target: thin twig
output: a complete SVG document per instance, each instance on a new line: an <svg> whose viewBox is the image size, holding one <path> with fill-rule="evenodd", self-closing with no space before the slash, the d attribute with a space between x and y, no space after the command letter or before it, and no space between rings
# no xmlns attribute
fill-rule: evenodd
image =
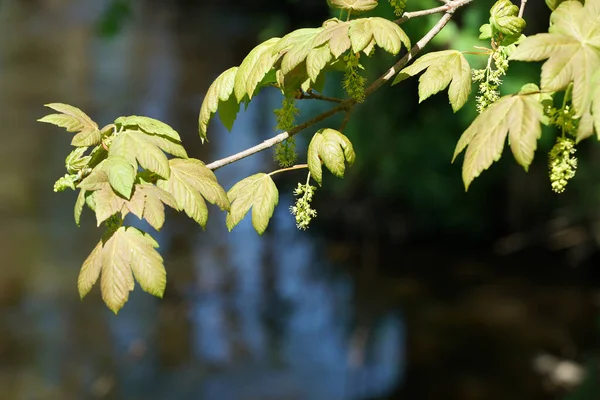
<svg viewBox="0 0 600 400"><path fill-rule="evenodd" d="M343 99L332 97L326 96L316 93L309 89L310 90L306 92L302 92L299 97L299 99L313 99L320 100L337 103L342 103Z"/></svg>
<svg viewBox="0 0 600 400"><path fill-rule="evenodd" d="M257 145L228 157L218 160L206 165L207 168L214 170L252 155L272 147L281 142L337 113L350 110L356 105L355 99L348 99L342 101L339 105L321 114L302 124L298 125L286 132L283 132ZM391 79L407 64L439 33L452 17L455 10L473 1L474 0L455 0L447 3L447 8L446 13L426 35L414 45L408 53L369 86L365 91L365 98L388 82Z"/></svg>
<svg viewBox="0 0 600 400"><path fill-rule="evenodd" d="M295 170L308 168L308 164L299 164L291 167L285 168L280 169L267 174L271 176L276 174L279 173Z"/></svg>
<svg viewBox="0 0 600 400"><path fill-rule="evenodd" d="M282 132L274 137L264 141L257 145L228 157L218 160L205 166L211 170L215 170L231 163L235 162L259 152L268 149L285 140L293 136L303 130L314 125L319 122L333 115L346 109L347 105L340 105L321 114L302 124L298 125L286 132Z"/></svg>
<svg viewBox="0 0 600 400"><path fill-rule="evenodd" d="M342 123L340 126L340 127L339 131L343 131L348 123L349 122L352 110L352 107L350 107L346 110L346 114Z"/></svg>
<svg viewBox="0 0 600 400"><path fill-rule="evenodd" d="M520 8L519 10L518 17L521 18L523 17L525 8L527 3L527 0L521 0Z"/></svg>
<svg viewBox="0 0 600 400"><path fill-rule="evenodd" d="M402 17L394 21L397 24L401 24L411 19L415 18L434 14L441 13L456 9L472 1L473 0L456 0L445 2L445 5L429 9L411 12L405 12Z"/></svg>

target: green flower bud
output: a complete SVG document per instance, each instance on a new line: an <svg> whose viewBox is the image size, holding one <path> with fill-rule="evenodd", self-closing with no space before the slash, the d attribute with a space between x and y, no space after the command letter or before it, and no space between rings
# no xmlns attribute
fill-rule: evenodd
<svg viewBox="0 0 600 400"><path fill-rule="evenodd" d="M526 23L524 19L517 16L520 9L509 0L499 0L494 5L490 11L490 25L492 26L493 30L498 32L505 36L511 36L516 35L522 32L526 25Z"/></svg>

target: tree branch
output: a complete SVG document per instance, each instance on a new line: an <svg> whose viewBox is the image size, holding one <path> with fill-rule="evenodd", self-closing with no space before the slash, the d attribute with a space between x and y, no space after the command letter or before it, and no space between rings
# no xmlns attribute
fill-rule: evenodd
<svg viewBox="0 0 600 400"><path fill-rule="evenodd" d="M405 12L402 17L394 21L396 24L401 24L411 19L415 18L434 14L439 13L447 12L451 10L454 10L466 4L471 2L473 0L455 0L453 1L447 1L445 5L429 9L419 11L409 12Z"/></svg>
<svg viewBox="0 0 600 400"><path fill-rule="evenodd" d="M286 132L283 132L257 145L228 157L209 163L206 167L212 170L217 169L272 147L279 143L341 111L350 111L356 104L355 99L347 99L342 101L339 105L309 120L302 124L298 125ZM474 0L454 0L449 2L444 6L445 14L424 37L419 40L399 61L365 89L365 98L386 84L391 79L407 64L442 30L452 17L455 10L473 1Z"/></svg>
<svg viewBox="0 0 600 400"><path fill-rule="evenodd" d="M315 99L320 100L337 103L342 103L343 99L332 97L327 96L316 93L310 89L306 92L302 92L299 97L299 99Z"/></svg>

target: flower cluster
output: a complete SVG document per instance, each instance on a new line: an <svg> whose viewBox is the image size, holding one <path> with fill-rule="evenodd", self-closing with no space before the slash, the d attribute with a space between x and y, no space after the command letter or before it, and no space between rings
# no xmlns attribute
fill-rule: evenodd
<svg viewBox="0 0 600 400"><path fill-rule="evenodd" d="M545 113L549 118L551 124L561 128L563 132L575 135L578 127L578 119L574 117L576 117L574 108L567 104L563 107L565 108L557 109L551 106L546 107Z"/></svg>
<svg viewBox="0 0 600 400"><path fill-rule="evenodd" d="M303 230L307 229L311 221L317 214L316 210L311 208L311 203L316 187L312 186L308 183L304 184L298 183L298 187L294 191L294 195L298 197L294 206L290 206L291 213L295 216L297 227Z"/></svg>
<svg viewBox="0 0 600 400"><path fill-rule="evenodd" d="M362 103L365 99L365 87L366 79L360 75L359 71L362 67L359 62L359 54L350 53L343 57L345 62L346 62L345 73L342 83L343 87L351 98L355 99L358 103Z"/></svg>
<svg viewBox="0 0 600 400"><path fill-rule="evenodd" d="M577 165L577 158L573 155L576 151L573 140L569 138L559 137L549 154L549 169L551 185L554 192L559 193L563 192L569 180L575 176Z"/></svg>
<svg viewBox="0 0 600 400"><path fill-rule="evenodd" d="M407 0L389 0L390 5L393 7L395 15L399 17L403 15L405 8Z"/></svg>
<svg viewBox="0 0 600 400"><path fill-rule="evenodd" d="M479 94L476 98L476 104L477 110L480 114L488 107L500 98L499 88L502 83L502 77L506 74L508 67L508 62L506 54L504 51L495 51L490 57L487 68L483 69L473 70L472 77L474 82L479 82ZM493 69L491 65L493 59L494 67Z"/></svg>
<svg viewBox="0 0 600 400"><path fill-rule="evenodd" d="M299 110L296 106L294 97L289 96L285 96L282 102L282 108L274 110L277 122L276 129L283 131L289 131L294 126L296 116L299 115ZM296 146L295 139L292 137L281 143L276 146L274 152L274 160L282 167L290 167L297 161L297 154L295 150Z"/></svg>

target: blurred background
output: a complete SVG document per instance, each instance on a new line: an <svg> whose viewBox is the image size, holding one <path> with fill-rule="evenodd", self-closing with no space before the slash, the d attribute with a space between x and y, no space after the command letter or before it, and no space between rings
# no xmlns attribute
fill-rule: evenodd
<svg viewBox="0 0 600 400"><path fill-rule="evenodd" d="M53 182L64 173L64 158L69 151L70 134L35 120L49 112L42 104L59 101L79 106L102 126L122 115L141 114L163 120L179 131L190 155L209 162L240 151L276 134L273 110L281 104L278 90L264 90L239 117L231 134L215 119L210 127L208 144L202 146L197 134L198 111L209 84L224 70L239 63L256 43L300 27L317 26L331 15L324 0L0 0L0 313L0 400L96 399L301 400L433 399L438 400L591 400L600 398L600 299L598 263L600 232L600 177L598 145L591 140L579 146L579 170L564 195L551 193L545 157L556 133L546 130L529 174L520 169L508 153L465 192L460 177L460 162L449 164L456 141L475 115L473 101L454 116L444 92L417 106L417 79L381 89L356 110L346 132L356 147L357 161L343 181L327 174L314 199L319 215L307 232L299 232L289 211L296 183L305 179L304 171L276 175L281 201L266 233L260 238L247 220L227 234L224 214L212 207L206 232L185 217L172 213L158 236L169 275L165 299L156 299L136 288L124 309L115 317L103 304L97 287L82 303L75 289L79 268L101 235L91 212L85 210L80 229L73 223L74 192L52 193ZM427 49L473 50L481 23L487 22L490 1L478 0L460 12ZM248 175L277 168L269 151L216 171L225 189ZM503 89L508 92L539 78L539 64L513 63ZM544 3L529 1L526 12L528 35L547 28L549 14ZM403 26L416 42L440 16L411 20ZM370 81L394 62L392 57L378 53L368 62ZM300 105L303 121L328 106L305 100ZM437 6L435 0L408 0L409 11ZM334 75L327 83L328 94L344 96ZM302 161L311 131L297 137ZM376 14L391 17L391 8L383 1ZM334 118L323 125L337 127L340 121ZM477 68L486 60L470 59Z"/></svg>

